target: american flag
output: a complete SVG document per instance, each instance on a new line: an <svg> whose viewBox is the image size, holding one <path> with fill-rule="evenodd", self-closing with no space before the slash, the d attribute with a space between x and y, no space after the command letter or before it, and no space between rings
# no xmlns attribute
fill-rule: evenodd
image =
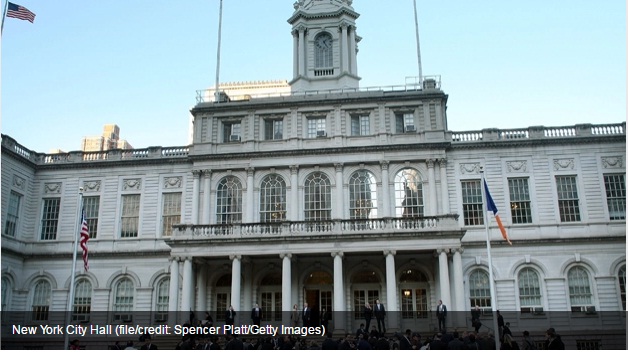
<svg viewBox="0 0 628 352"><path fill-rule="evenodd" d="M8 7L6 15L8 17L17 18L23 20L27 20L32 23L33 23L36 15L35 14L24 7L10 2L8 2Z"/></svg>
<svg viewBox="0 0 628 352"><path fill-rule="evenodd" d="M88 250L87 243L89 239L89 230L88 223L87 223L85 211L83 209L82 218L82 222L80 234L81 238L80 239L80 245L82 249L83 253L83 257L84 267L85 271L87 272L89 268L88 259Z"/></svg>

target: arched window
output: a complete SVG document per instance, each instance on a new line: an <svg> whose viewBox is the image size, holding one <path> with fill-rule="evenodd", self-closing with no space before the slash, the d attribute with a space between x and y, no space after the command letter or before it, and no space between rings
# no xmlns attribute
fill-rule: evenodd
<svg viewBox="0 0 628 352"><path fill-rule="evenodd" d="M49 282L44 279L40 279L36 284L33 291L32 304L32 319L36 321L41 321L48 320L48 315L51 299L51 286Z"/></svg>
<svg viewBox="0 0 628 352"><path fill-rule="evenodd" d="M262 180L260 190L260 222L278 222L286 219L286 186L285 182L281 176L275 174L267 176Z"/></svg>
<svg viewBox="0 0 628 352"><path fill-rule="evenodd" d="M420 217L424 216L424 210L422 186L420 176L417 170L408 168L400 171L396 174L394 183L395 195L395 209L397 217Z"/></svg>
<svg viewBox="0 0 628 352"><path fill-rule="evenodd" d="M541 295L541 290L539 277L536 271L530 268L524 268L518 273L519 296L521 311L524 312L533 312L542 308Z"/></svg>
<svg viewBox="0 0 628 352"><path fill-rule="evenodd" d="M361 170L353 173L350 178L349 183L349 192L350 202L349 206L351 219L358 219L377 218L377 206L376 183L375 177L369 171Z"/></svg>
<svg viewBox="0 0 628 352"><path fill-rule="evenodd" d="M73 308L72 315L72 320L80 322L86 322L90 321L91 304L92 296L92 283L85 278L78 280L75 286L75 292Z"/></svg>
<svg viewBox="0 0 628 352"><path fill-rule="evenodd" d="M479 306L483 310L492 308L491 307L490 284L489 280L489 276L487 272L481 269L476 269L469 275L470 305L472 307Z"/></svg>
<svg viewBox="0 0 628 352"><path fill-rule="evenodd" d="M594 310L592 302L592 293L588 273L582 266L575 266L568 271L568 281L570 301L572 312L586 312L592 310Z"/></svg>
<svg viewBox="0 0 628 352"><path fill-rule="evenodd" d="M318 34L314 40L315 50L315 68L328 68L333 67L333 41L331 35L325 32Z"/></svg>
<svg viewBox="0 0 628 352"><path fill-rule="evenodd" d="M306 221L327 220L331 219L331 187L329 178L324 173L318 172L314 172L307 177L304 184L304 218Z"/></svg>
<svg viewBox="0 0 628 352"><path fill-rule="evenodd" d="M622 308L625 312L626 308L626 266L624 265L619 269L618 276L618 280L620 291L621 300L622 306Z"/></svg>
<svg viewBox="0 0 628 352"><path fill-rule="evenodd" d="M134 303L134 286L132 282L129 278L123 278L115 284L114 293L114 300L113 305L114 317L114 321L128 322L132 321L132 314Z"/></svg>
<svg viewBox="0 0 628 352"><path fill-rule="evenodd" d="M156 296L155 317L155 321L160 322L168 321L169 293L170 279L167 277L158 282L156 289Z"/></svg>
<svg viewBox="0 0 628 352"><path fill-rule="evenodd" d="M234 176L227 176L220 181L217 187L217 206L216 211L217 219L217 223L222 224L240 223L242 219L242 185L238 178Z"/></svg>
<svg viewBox="0 0 628 352"><path fill-rule="evenodd" d="M9 279L4 276L1 280L1 308L2 320L4 323L7 318L5 312L11 310L11 306L10 302L11 298L10 296L12 289L11 283Z"/></svg>

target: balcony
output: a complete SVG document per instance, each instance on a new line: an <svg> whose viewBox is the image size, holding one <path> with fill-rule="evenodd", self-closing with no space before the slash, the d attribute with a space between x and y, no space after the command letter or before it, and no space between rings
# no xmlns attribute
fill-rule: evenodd
<svg viewBox="0 0 628 352"><path fill-rule="evenodd" d="M461 234L457 214L448 214L439 216L415 218L389 218L342 220L278 222L272 223L221 224L215 225L199 225L183 224L175 225L172 235L172 241L184 240L229 241L245 239L288 239L292 240L305 239L310 240L314 237L324 240L335 240L345 238L352 238L356 236L401 236L407 235L418 236L448 236Z"/></svg>

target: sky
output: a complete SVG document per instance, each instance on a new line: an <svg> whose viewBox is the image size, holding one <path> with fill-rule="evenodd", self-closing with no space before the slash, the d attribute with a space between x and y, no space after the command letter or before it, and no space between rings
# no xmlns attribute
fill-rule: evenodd
<svg viewBox="0 0 628 352"><path fill-rule="evenodd" d="M183 146L189 143L189 110L196 104L196 91L215 84L219 0L62 0L12 0L37 14L34 23L6 17L2 34L1 71L1 131L29 149L45 153L52 149L79 150L83 136L99 136L105 124L114 123L120 126L120 137L139 149L154 146ZM585 123L599 124L624 122L626 117L626 4L624 0L591 1L587 0L443 0L437 1L417 0L421 58L423 75L440 75L442 90L448 94L448 128L453 131L470 131L485 128L522 128L530 126L563 126ZM292 14L294 0L224 0L223 8L220 82L263 81L292 78L292 34L287 20ZM360 15L356 22L358 35L362 38L358 46L358 74L362 77L360 87L404 85L407 77L418 76L413 0L353 0L353 7Z"/></svg>

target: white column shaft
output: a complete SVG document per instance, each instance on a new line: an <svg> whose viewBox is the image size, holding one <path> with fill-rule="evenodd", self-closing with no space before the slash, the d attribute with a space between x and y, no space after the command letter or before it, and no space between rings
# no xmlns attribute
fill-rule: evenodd
<svg viewBox="0 0 628 352"><path fill-rule="evenodd" d="M254 214L254 204L255 206L254 197L254 172L249 170L247 173L247 185L246 198L247 202L246 207L246 218L245 222L250 223L254 222L255 217Z"/></svg>
<svg viewBox="0 0 628 352"><path fill-rule="evenodd" d="M206 264L202 264L202 266L198 269L196 282L198 287L196 308L198 313L204 314L205 311L207 311L207 272L208 268Z"/></svg>
<svg viewBox="0 0 628 352"><path fill-rule="evenodd" d="M210 224L211 206L211 193L210 189L211 185L211 173L207 172L204 176L204 187L203 200L204 206L203 210L202 223L205 224Z"/></svg>
<svg viewBox="0 0 628 352"><path fill-rule="evenodd" d="M192 202L192 210L191 214L192 218L191 220L192 224L198 224L199 216L199 210L200 188L200 172L196 171L193 171L193 179Z"/></svg>
<svg viewBox="0 0 628 352"><path fill-rule="evenodd" d="M291 191L290 195L291 199L290 206L289 219L293 221L299 221L299 205L298 188L299 190L298 183L298 170L295 166L294 169L291 169Z"/></svg>
<svg viewBox="0 0 628 352"><path fill-rule="evenodd" d="M189 310L194 308L192 302L193 290L194 286L193 279L192 258L186 258L183 265L183 279L182 286L181 309L182 312L188 312Z"/></svg>
<svg viewBox="0 0 628 352"><path fill-rule="evenodd" d="M450 214L449 202L449 198L448 187L447 176L446 163L443 159L440 162L440 171L441 193L442 214Z"/></svg>
<svg viewBox="0 0 628 352"><path fill-rule="evenodd" d="M175 312L179 310L178 302L179 300L179 263L177 259L173 259L170 265L170 276L169 299L169 307L168 305L169 312ZM170 314L169 320L175 318L175 314Z"/></svg>
<svg viewBox="0 0 628 352"><path fill-rule="evenodd" d="M388 164L382 164L382 188L383 206L383 210L381 216L386 217L390 217L392 213L390 203L390 198L389 177Z"/></svg>
<svg viewBox="0 0 628 352"><path fill-rule="evenodd" d="M355 75L357 75L358 74L357 69L357 61L356 56L357 52L356 48L355 27L350 27L349 30L350 39L349 40L349 45L350 67L350 72Z"/></svg>
<svg viewBox="0 0 628 352"><path fill-rule="evenodd" d="M240 311L241 284L241 260L239 256L235 256L232 260L232 276L231 299L231 304L236 312Z"/></svg>
<svg viewBox="0 0 628 352"><path fill-rule="evenodd" d="M341 42L340 41L342 56L341 68L341 72L348 72L349 70L348 59L348 41L347 28L346 26L342 26L340 27L341 31L341 36L340 34Z"/></svg>
<svg viewBox="0 0 628 352"><path fill-rule="evenodd" d="M447 255L444 250L440 251L439 258L439 274L440 294L441 292L440 298L443 302L443 303L447 305L451 305L451 301L449 279L449 271L448 266Z"/></svg>
<svg viewBox="0 0 628 352"><path fill-rule="evenodd" d="M433 216L437 215L438 209L437 197L436 190L436 183L434 165L434 161L428 161L428 167L429 189L429 216Z"/></svg>
<svg viewBox="0 0 628 352"><path fill-rule="evenodd" d="M344 204L343 181L343 169L342 165L336 165L336 190L335 194L336 198L336 219L343 219L345 215L344 211L344 207L343 202Z"/></svg>
<svg viewBox="0 0 628 352"><path fill-rule="evenodd" d="M304 30L299 30L298 33L298 74L304 76L305 76L305 42L304 44L305 39Z"/></svg>
<svg viewBox="0 0 628 352"><path fill-rule="evenodd" d="M455 306L456 311L461 312L466 311L465 305L464 294L463 271L461 256L461 252L458 250L456 250L453 255L453 265L454 287L456 303Z"/></svg>

